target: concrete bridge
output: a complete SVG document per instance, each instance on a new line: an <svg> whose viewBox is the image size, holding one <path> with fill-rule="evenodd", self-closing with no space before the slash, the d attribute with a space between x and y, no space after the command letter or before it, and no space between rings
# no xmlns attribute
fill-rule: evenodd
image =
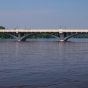
<svg viewBox="0 0 88 88"><path fill-rule="evenodd" d="M58 38L60 42L61 41L66 41L70 38L74 36L79 34L88 33L88 29L0 29L0 34L6 34L11 36L19 41L24 41L29 37L36 34L42 33L46 33L53 36Z"/></svg>

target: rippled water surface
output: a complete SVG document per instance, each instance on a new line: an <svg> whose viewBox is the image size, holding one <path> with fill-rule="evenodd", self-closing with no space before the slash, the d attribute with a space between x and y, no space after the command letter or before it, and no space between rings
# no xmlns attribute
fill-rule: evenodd
<svg viewBox="0 0 88 88"><path fill-rule="evenodd" d="M0 41L0 88L88 88L88 39L72 39L68 41L70 42L58 42L58 40L54 39L33 39L35 40L30 40L25 42L7 41Z"/></svg>

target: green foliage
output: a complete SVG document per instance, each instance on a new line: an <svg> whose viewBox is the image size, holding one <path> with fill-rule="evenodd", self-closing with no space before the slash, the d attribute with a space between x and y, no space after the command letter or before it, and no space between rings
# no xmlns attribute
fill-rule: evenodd
<svg viewBox="0 0 88 88"><path fill-rule="evenodd" d="M12 36L10 36L6 34L0 34L0 38L3 39L10 39L8 38L12 39Z"/></svg>
<svg viewBox="0 0 88 88"><path fill-rule="evenodd" d="M73 37L75 38L88 38L88 34L80 34L75 36Z"/></svg>
<svg viewBox="0 0 88 88"><path fill-rule="evenodd" d="M5 27L1 26L0 25L0 29L5 29Z"/></svg>
<svg viewBox="0 0 88 88"><path fill-rule="evenodd" d="M40 33L38 34L33 35L29 38L55 38L45 33Z"/></svg>
<svg viewBox="0 0 88 88"><path fill-rule="evenodd" d="M7 39L8 38L13 38L11 36L1 33L0 36L0 38L4 39L3 38ZM5 27L4 26L0 26L0 29L5 29Z"/></svg>

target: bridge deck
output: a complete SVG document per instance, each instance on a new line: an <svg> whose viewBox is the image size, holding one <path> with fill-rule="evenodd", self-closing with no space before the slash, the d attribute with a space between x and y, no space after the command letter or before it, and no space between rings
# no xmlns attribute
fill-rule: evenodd
<svg viewBox="0 0 88 88"><path fill-rule="evenodd" d="M22 32L85 32L83 33L88 32L88 29L0 29L0 33L9 32L17 32L15 33Z"/></svg>

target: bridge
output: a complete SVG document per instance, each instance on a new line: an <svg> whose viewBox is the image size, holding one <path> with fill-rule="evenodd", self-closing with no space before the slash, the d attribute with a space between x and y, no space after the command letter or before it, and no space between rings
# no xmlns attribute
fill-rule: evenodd
<svg viewBox="0 0 88 88"><path fill-rule="evenodd" d="M59 41L66 41L70 38L76 35L81 34L88 33L88 29L0 29L0 34L6 34L11 36L16 39L18 40L16 41L26 41L27 38L33 35L41 33L46 33L55 37L59 39Z"/></svg>

